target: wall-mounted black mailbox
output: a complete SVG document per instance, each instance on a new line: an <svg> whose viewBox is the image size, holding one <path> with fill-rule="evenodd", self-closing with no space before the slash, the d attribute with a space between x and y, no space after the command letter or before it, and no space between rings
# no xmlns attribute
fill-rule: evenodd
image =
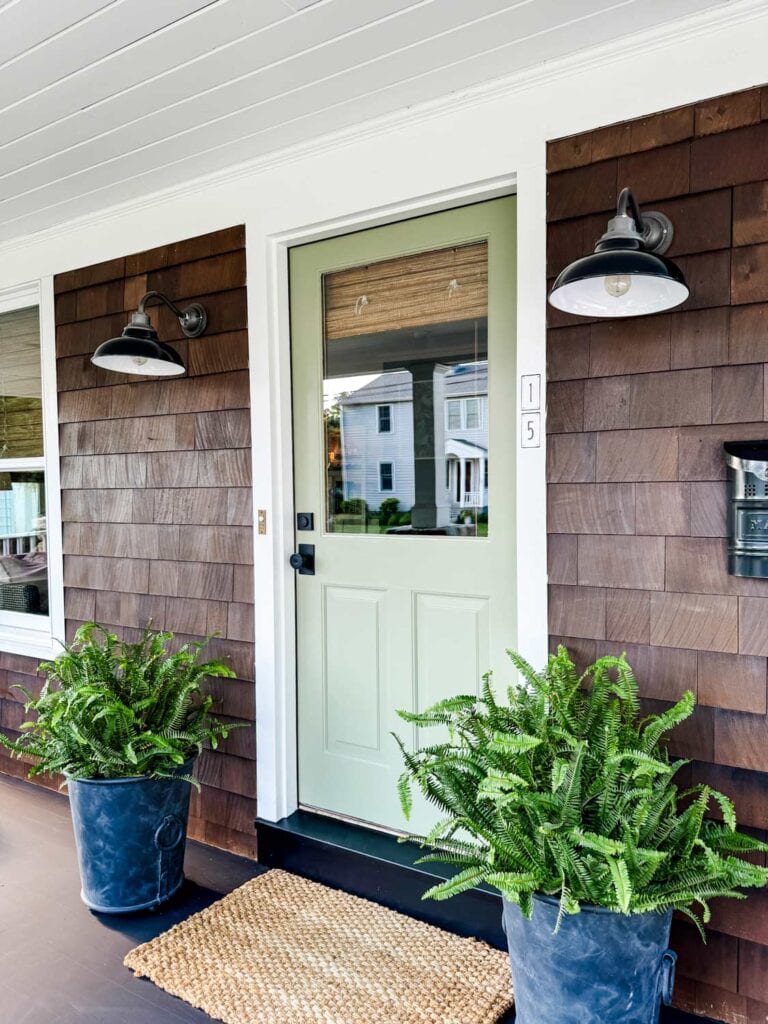
<svg viewBox="0 0 768 1024"><path fill-rule="evenodd" d="M724 442L727 467L728 487L728 572L737 576L768 578L768 440Z"/></svg>

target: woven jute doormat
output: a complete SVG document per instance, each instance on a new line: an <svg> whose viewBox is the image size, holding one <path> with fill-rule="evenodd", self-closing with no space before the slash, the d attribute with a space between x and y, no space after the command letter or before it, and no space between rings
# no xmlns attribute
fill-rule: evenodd
<svg viewBox="0 0 768 1024"><path fill-rule="evenodd" d="M473 939L464 939L365 900L279 870L272 870L252 880L208 908L130 952L123 961L133 972L227 1024L494 1024L512 1003L509 964L505 954Z"/></svg>

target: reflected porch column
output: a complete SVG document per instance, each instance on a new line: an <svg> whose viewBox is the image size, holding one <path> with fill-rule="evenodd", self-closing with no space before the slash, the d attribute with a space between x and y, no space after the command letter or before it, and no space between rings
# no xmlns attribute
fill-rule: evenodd
<svg viewBox="0 0 768 1024"><path fill-rule="evenodd" d="M413 391L412 411L413 417L415 501L410 520L414 529L432 529L450 525L450 503L445 483L446 476L444 382L448 367L432 361L408 363L405 367L412 375Z"/></svg>

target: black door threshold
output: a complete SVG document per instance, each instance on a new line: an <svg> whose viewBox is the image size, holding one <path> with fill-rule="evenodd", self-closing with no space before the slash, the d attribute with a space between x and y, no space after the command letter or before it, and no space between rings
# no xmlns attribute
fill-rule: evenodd
<svg viewBox="0 0 768 1024"><path fill-rule="evenodd" d="M488 886L474 889L446 901L421 900L423 893L431 886L454 873L449 866L437 864L418 865L414 863L423 852L417 845L399 843L395 837L371 829L304 811L299 811L275 823L256 818L259 862L267 867L280 868L373 901L459 935L481 939L500 949L506 949L506 941L501 926L501 897ZM711 1020L663 1007L660 1024L716 1024Z"/></svg>
<svg viewBox="0 0 768 1024"><path fill-rule="evenodd" d="M275 823L256 819L259 862L270 867L279 867L368 899L459 935L479 938L499 948L507 948L501 925L501 897L489 888L474 889L446 901L421 900L424 891L455 873L450 867L438 864L418 865L413 864L424 852L414 844L401 844L394 836L305 811L299 811Z"/></svg>

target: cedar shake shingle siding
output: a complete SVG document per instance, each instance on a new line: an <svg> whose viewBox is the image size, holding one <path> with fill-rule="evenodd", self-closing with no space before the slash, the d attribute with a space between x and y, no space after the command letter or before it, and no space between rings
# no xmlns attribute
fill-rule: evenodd
<svg viewBox="0 0 768 1024"><path fill-rule="evenodd" d="M742 823L762 835L768 824L768 723L766 699L768 644L768 581L729 577L726 566L726 488L722 444L725 439L768 438L765 367L768 349L768 89L755 89L549 144L548 275L549 281L570 261L591 251L613 210L620 187L631 186L642 206L660 209L674 219L675 237L669 254L685 271L693 294L679 310L626 321L589 321L548 309L548 507L551 643L564 642L582 663L602 653L628 652L648 710L660 710L690 687L700 701L693 719L677 729L671 749L692 761L687 778L707 782L733 796ZM715 904L709 944L703 947L685 922L676 922L673 945L680 951L675 1002L689 1011L740 1024L755 1024L768 1018L768 893L755 893L744 903Z"/></svg>
<svg viewBox="0 0 768 1024"><path fill-rule="evenodd" d="M217 632L210 654L227 658L238 680L211 680L220 718L254 720L251 467L244 228L236 227L56 276L55 285L67 638L84 621L94 618L131 639L147 621L191 639ZM215 751L205 752L197 765L202 791L192 795L190 836L247 855L254 856L255 776L255 729L238 729ZM185 340L175 317L163 307L151 306L151 316L162 338L174 344L185 359L189 375L176 379L139 379L94 368L89 359L99 342L119 334L145 290L162 290L180 305L200 300L209 313L208 331L199 339ZM35 660L0 653L0 726L15 731L22 720L18 692L10 689L12 682L34 682ZM27 766L0 753L0 771L22 776Z"/></svg>

